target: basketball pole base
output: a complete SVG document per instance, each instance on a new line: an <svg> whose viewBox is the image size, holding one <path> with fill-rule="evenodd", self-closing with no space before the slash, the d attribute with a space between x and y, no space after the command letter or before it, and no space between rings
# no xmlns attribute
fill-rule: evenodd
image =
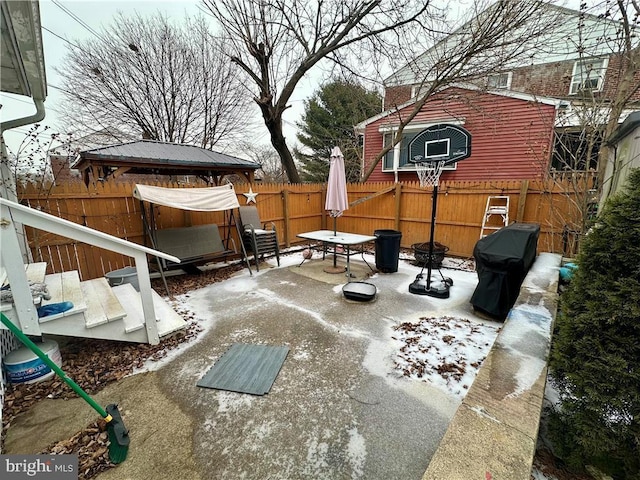
<svg viewBox="0 0 640 480"><path fill-rule="evenodd" d="M448 283L444 283L441 287L436 287L432 285L428 287L423 283L422 283L420 278L417 278L414 282L409 285L409 292L413 294L430 296L433 297L443 299L449 298L450 294L450 286Z"/></svg>

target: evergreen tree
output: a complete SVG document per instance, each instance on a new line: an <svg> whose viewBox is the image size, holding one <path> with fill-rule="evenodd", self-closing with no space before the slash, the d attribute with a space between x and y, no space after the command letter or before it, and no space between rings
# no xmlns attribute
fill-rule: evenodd
<svg viewBox="0 0 640 480"><path fill-rule="evenodd" d="M346 178L348 182L356 182L360 180L361 160L361 149L354 131L354 125L380 112L382 100L380 95L354 82L346 80L339 80L323 85L311 99L305 102L305 110L301 120L297 125L301 132L296 137L304 149L294 149L295 158L302 164L302 178L309 182L326 182L328 177L330 151L335 146L339 146L344 156Z"/></svg>
<svg viewBox="0 0 640 480"><path fill-rule="evenodd" d="M578 267L567 290L562 296L552 347L550 365L552 380L560 392L561 405L550 417L549 429L556 453L573 466L595 465L617 478L640 479L640 168L631 172L624 191L608 200L596 224L584 239L578 259Z"/></svg>

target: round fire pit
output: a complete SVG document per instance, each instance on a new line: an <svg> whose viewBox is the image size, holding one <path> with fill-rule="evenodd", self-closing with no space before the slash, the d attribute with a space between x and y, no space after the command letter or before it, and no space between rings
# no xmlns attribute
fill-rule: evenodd
<svg viewBox="0 0 640 480"><path fill-rule="evenodd" d="M429 242L424 242L422 243L417 243L412 245L414 252L414 257L419 266L427 267L429 263ZM449 249L447 246L443 245L438 242L434 242L432 255L431 256L431 268L440 268L445 256L445 254Z"/></svg>

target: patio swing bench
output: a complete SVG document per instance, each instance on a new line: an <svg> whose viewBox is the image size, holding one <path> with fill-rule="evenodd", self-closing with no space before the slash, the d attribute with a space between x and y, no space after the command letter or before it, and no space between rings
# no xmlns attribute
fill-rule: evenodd
<svg viewBox="0 0 640 480"><path fill-rule="evenodd" d="M156 258L157 266L167 289L163 271L171 269L181 269L188 273L201 273L196 265L220 259L226 260L228 256L241 256L251 275L252 273L243 243L241 241L238 250L232 235L232 228L236 229L237 238L242 237L235 219L234 211L240 208L232 183L222 186L199 188L170 188L150 185L136 184L133 193L134 198L140 200L142 216L145 231L154 249L170 254L180 259L180 264ZM156 215L160 206L188 211L207 212L224 212L226 234L223 240L220 234L218 224L214 223L184 227L157 229Z"/></svg>
<svg viewBox="0 0 640 480"><path fill-rule="evenodd" d="M166 269L177 268L196 273L196 265L219 259L224 259L231 255L237 254L233 238L228 239L234 244L232 249L227 248L222 240L217 223L194 226L155 230L155 245L157 249L175 256L181 260L180 264L167 261L163 261Z"/></svg>

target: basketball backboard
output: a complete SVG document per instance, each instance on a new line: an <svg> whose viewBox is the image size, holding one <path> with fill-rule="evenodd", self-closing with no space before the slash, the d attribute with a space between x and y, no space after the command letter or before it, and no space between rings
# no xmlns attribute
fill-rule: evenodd
<svg viewBox="0 0 640 480"><path fill-rule="evenodd" d="M436 124L427 128L414 137L408 146L409 152L409 160L413 163L443 162L443 165L450 165L461 160L468 158L471 154L471 134L462 127L450 124Z"/></svg>

